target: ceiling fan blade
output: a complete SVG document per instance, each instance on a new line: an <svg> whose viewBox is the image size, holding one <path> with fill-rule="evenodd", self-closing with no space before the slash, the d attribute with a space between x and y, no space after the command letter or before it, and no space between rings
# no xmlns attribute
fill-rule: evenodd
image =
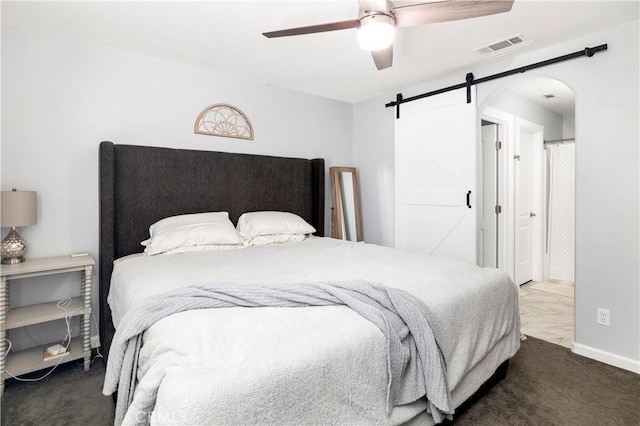
<svg viewBox="0 0 640 426"><path fill-rule="evenodd" d="M264 37L270 38L301 35L315 33L354 28L359 26L359 19L353 19L355 20L342 21L324 24L293 28L263 33Z"/></svg>
<svg viewBox="0 0 640 426"><path fill-rule="evenodd" d="M376 51L371 52L374 62L378 70L381 70L392 66L393 58L393 45L388 47L388 48Z"/></svg>
<svg viewBox="0 0 640 426"><path fill-rule="evenodd" d="M402 27L432 23L438 23L465 19L507 12L511 10L514 0L481 1L451 0L440 2L419 4L396 7L394 7L393 12L396 18L396 27Z"/></svg>

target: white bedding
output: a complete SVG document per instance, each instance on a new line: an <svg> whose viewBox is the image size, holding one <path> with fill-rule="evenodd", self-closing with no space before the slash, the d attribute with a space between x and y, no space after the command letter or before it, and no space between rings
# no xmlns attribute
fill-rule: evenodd
<svg viewBox="0 0 640 426"><path fill-rule="evenodd" d="M388 417L385 405L387 379L384 335L374 326L344 306L302 308L232 308L183 312L161 320L146 332L140 356L139 383L126 423L215 424L280 424L327 423L358 424L400 424L411 420L424 411L426 404L422 401L395 408ZM256 284L362 280L374 281L408 291L424 300L432 312L431 325L447 365L447 381L457 406L486 380L500 363L514 355L519 346L518 290L505 273L453 260L402 252L374 245L347 242L326 238L312 238L302 242L252 247L239 250L153 256L135 255L117 261L113 272L109 302L116 327L126 312L147 296L196 283L225 282Z"/></svg>

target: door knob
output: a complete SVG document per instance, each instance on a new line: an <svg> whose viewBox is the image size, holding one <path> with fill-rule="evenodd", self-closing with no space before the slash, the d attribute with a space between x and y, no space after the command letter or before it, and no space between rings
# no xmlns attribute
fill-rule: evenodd
<svg viewBox="0 0 640 426"><path fill-rule="evenodd" d="M531 212L530 212L529 216L531 217L535 217L537 215L535 213Z"/></svg>

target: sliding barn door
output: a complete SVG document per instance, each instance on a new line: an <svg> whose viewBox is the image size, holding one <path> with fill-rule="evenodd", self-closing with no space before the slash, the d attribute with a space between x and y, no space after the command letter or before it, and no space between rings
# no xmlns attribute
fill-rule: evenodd
<svg viewBox="0 0 640 426"><path fill-rule="evenodd" d="M420 251L435 255L456 258L476 263L476 227L477 219L475 199L476 178L476 145L477 135L475 90L472 90L472 103L467 103L466 88L403 104L400 108L400 118L396 120L395 161L396 193L396 247L403 250Z"/></svg>

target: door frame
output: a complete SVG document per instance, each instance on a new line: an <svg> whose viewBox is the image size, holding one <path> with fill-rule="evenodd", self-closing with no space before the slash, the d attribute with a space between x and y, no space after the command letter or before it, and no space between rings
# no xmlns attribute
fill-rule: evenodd
<svg viewBox="0 0 640 426"><path fill-rule="evenodd" d="M539 219L534 221L533 262L533 274L534 280L542 280L544 276L544 236L543 231L546 227L546 222L544 192L545 179L544 172L544 146L543 142L544 128L540 125L521 118L493 107L486 106L478 115L477 125L480 129L482 119L498 124L498 136L503 145L498 154L498 166L499 170L498 195L502 212L498 216L498 268L508 273L511 279L515 280L516 198L515 161L517 138L521 129L531 132L534 137L534 151L532 160L534 188L533 199L533 206ZM478 156L478 169L482 170L482 156Z"/></svg>
<svg viewBox="0 0 640 426"><path fill-rule="evenodd" d="M497 221L499 217L495 212L495 205L500 202L499 193L497 189L499 168L497 162L497 152L496 141L500 141L500 125L482 118L480 120L481 133L479 139L479 145L477 150L478 158L477 172L478 216L477 222L478 226L477 239L477 258L479 266L488 267L486 266L497 267L498 256L497 255L498 244L497 239L499 232L497 225ZM495 126L491 134L491 140L485 140L485 128ZM485 186L485 176L486 172L490 172L492 177L492 182ZM492 238L491 247L492 253L487 253L487 248L491 245L487 243L488 238ZM495 258L495 263L488 265L487 263L487 257ZM491 235L487 233L489 228L495 228L495 234ZM495 164L495 168L489 170L486 163ZM487 155L493 158L488 160ZM493 197L486 194L493 194ZM488 126L483 123L489 123ZM491 222L491 226L487 225Z"/></svg>
<svg viewBox="0 0 640 426"><path fill-rule="evenodd" d="M498 137L502 144L502 149L499 150L497 164L499 170L498 197L502 211L498 216L498 223L497 227L498 233L498 268L503 270L508 273L513 281L515 270L515 261L513 245L513 241L508 237L514 233L507 230L513 227L515 223L512 217L507 213L510 211L509 207L512 203L513 193L514 189L511 187L513 183L509 176L513 173L507 158L513 157L513 142L514 116L492 107L485 107L479 115L478 124L480 126L483 119L494 123L498 125ZM482 163L482 157L478 155L478 162ZM483 171L483 164L479 164L478 168Z"/></svg>
<svg viewBox="0 0 640 426"><path fill-rule="evenodd" d="M532 134L533 138L532 163L532 183L531 188L532 208L536 214L537 220L533 220L532 229L533 241L531 242L532 248L532 269L534 281L541 281L544 277L544 239L545 241L544 229L546 229L546 212L544 196L545 181L544 166L544 127L540 125L516 116L514 130L514 156L519 154L519 142L520 132L523 130ZM515 163L516 159L514 157L514 163L512 179L513 197L513 210L509 213L513 220L514 226L510 229L513 234L511 240L513 244L512 254L516 252L516 236L515 227L517 212L516 206L517 194L516 190L518 186L516 182L515 169ZM515 257L514 255L513 266L515 275Z"/></svg>

